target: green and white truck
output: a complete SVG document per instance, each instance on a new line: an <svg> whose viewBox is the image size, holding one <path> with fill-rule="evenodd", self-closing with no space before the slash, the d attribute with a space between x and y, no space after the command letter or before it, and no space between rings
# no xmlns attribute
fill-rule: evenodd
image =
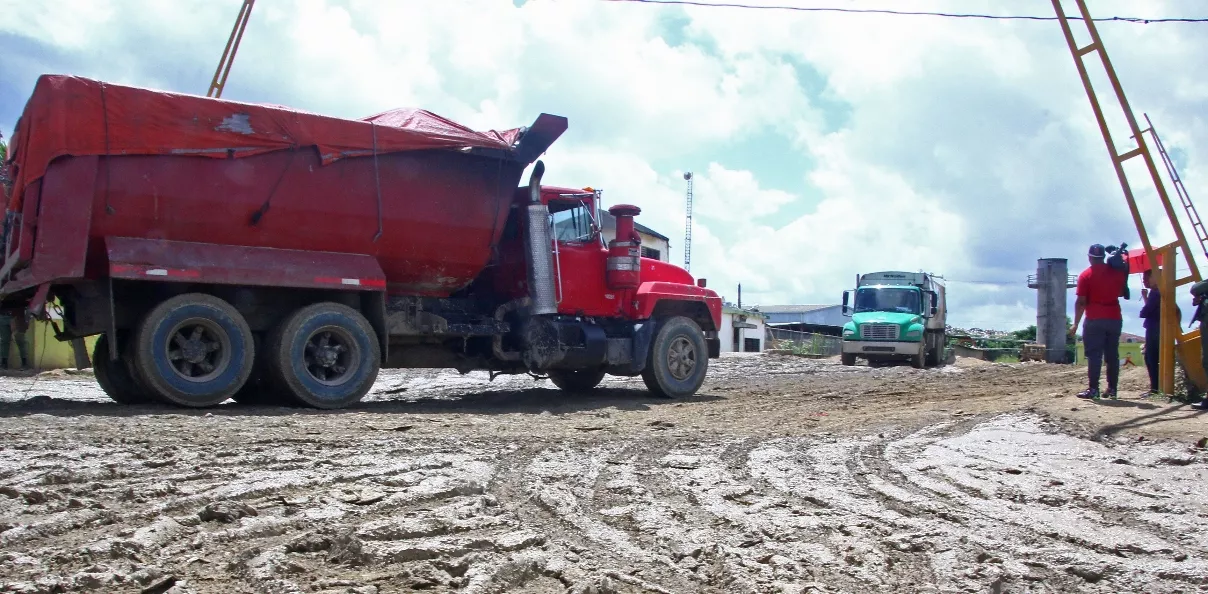
<svg viewBox="0 0 1208 594"><path fill-rule="evenodd" d="M938 365L945 357L946 300L944 283L933 274L922 272L881 271L857 275L857 288L843 292L843 315L853 318L843 326L841 359L844 365L854 365L857 358L864 358L871 363L907 359L916 368Z"/></svg>

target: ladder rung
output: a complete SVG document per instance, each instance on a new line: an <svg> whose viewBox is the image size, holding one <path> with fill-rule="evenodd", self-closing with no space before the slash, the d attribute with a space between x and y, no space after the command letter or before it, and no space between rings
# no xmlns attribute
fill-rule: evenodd
<svg viewBox="0 0 1208 594"><path fill-rule="evenodd" d="M1176 281L1175 286L1180 286L1195 282L1194 277L1188 276L1183 278Z"/></svg>
<svg viewBox="0 0 1208 594"><path fill-rule="evenodd" d="M1092 43L1088 45L1077 50L1077 53L1079 56L1083 56L1089 53L1098 49L1098 44Z"/></svg>
<svg viewBox="0 0 1208 594"><path fill-rule="evenodd" d="M1121 154L1116 156L1117 162L1123 162L1142 154L1142 150L1140 148L1136 148L1126 153Z"/></svg>

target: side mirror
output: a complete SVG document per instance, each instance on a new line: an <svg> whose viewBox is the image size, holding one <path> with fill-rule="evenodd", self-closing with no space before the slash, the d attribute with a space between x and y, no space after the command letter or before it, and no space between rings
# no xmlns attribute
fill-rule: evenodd
<svg viewBox="0 0 1208 594"><path fill-rule="evenodd" d="M930 315L933 316L938 314L938 294L934 291L929 291L930 297Z"/></svg>
<svg viewBox="0 0 1208 594"><path fill-rule="evenodd" d="M851 316L852 314L851 308L849 306L850 295L850 291L844 291L842 295L842 308L841 306L842 315L847 316Z"/></svg>

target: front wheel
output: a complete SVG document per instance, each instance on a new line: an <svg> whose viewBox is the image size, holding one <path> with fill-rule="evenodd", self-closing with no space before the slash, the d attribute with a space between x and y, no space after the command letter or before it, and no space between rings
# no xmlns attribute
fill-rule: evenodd
<svg viewBox="0 0 1208 594"><path fill-rule="evenodd" d="M856 362L856 353L841 353L841 361L844 366L854 366Z"/></svg>
<svg viewBox="0 0 1208 594"><path fill-rule="evenodd" d="M911 365L917 369L923 369L926 365L927 351L925 343L920 348L920 352L911 357Z"/></svg>
<svg viewBox="0 0 1208 594"><path fill-rule="evenodd" d="M642 377L646 385L653 393L669 398L689 396L695 393L704 382L708 364L707 347L702 331L695 321L678 315L662 323L650 347Z"/></svg>
<svg viewBox="0 0 1208 594"><path fill-rule="evenodd" d="M324 302L305 307L292 314L274 330L268 345L272 379L300 404L321 409L339 409L359 401L372 388L380 368L381 352L376 333L362 314L347 306L330 302Z"/></svg>
<svg viewBox="0 0 1208 594"><path fill-rule="evenodd" d="M549 375L550 380L560 389L567 392L586 392L596 387L602 380L605 374L603 370L594 371L586 370L550 370Z"/></svg>

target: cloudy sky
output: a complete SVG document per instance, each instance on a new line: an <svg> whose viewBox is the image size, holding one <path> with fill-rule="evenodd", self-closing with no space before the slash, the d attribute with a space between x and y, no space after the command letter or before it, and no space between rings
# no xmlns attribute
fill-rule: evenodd
<svg viewBox="0 0 1208 594"><path fill-rule="evenodd" d="M422 107L482 130L528 125L541 111L569 117L570 129L545 155L548 183L603 188L606 205L625 202L642 206L641 222L671 237L671 259L683 263L684 170L696 173L696 198L692 272L732 301L741 282L745 304L836 303L857 272L890 269L933 271L947 277L951 324L1013 330L1035 322L1035 294L1025 284L1039 257L1067 257L1076 275L1090 243L1140 243L1058 23L675 6L590 0L259 0L223 97L280 104L346 117L361 117L396 107ZM0 131L7 136L40 73L67 73L129 84L204 95L241 2L237 0L0 0ZM1153 118L1194 198L1205 195L1208 90L1208 24L1102 24L1099 28L1134 109ZM1050 0L745 0L757 4L1052 16ZM1179 0L1138 2L1089 0L1094 16L1208 17L1208 4ZM1143 169L1132 175L1149 232L1157 244L1173 238ZM1126 330L1139 332L1139 279L1133 278L1134 300L1126 305ZM1112 122L1123 151L1130 142L1119 117Z"/></svg>

